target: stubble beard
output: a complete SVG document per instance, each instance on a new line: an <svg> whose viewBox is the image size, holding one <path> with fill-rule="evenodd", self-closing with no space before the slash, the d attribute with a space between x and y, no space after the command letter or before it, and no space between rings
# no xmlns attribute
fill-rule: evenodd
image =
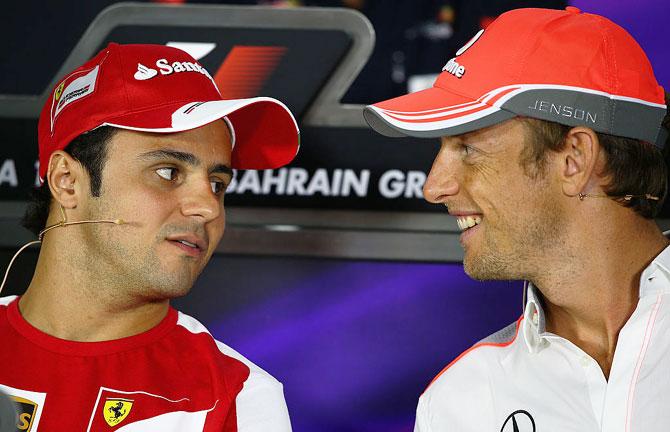
<svg viewBox="0 0 670 432"><path fill-rule="evenodd" d="M484 235L478 251L465 251L463 264L465 272L472 278L476 280L533 280L537 275L542 273L547 256L563 242L562 234L565 223L562 210L548 199L537 203L527 203L527 205L535 205L536 211L531 213L522 221L518 220L501 227L484 226Z"/></svg>
<svg viewBox="0 0 670 432"><path fill-rule="evenodd" d="M189 257L171 257L170 269L159 257L157 249L165 247L162 243L166 241L162 230L148 245L138 236L133 236L133 231L139 229L132 220L121 226L107 224L92 224L87 227L89 240L89 253L85 255L85 265L100 289L109 288L109 295L125 298L130 302L142 301L147 302L157 301L179 297L189 292L202 268L193 273L193 264L188 261ZM105 219L114 214L112 210L102 208L90 214L90 219ZM180 265L174 265L176 260Z"/></svg>

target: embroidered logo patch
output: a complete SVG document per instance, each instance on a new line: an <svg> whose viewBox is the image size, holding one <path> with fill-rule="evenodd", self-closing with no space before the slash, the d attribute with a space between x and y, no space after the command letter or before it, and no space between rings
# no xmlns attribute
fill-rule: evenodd
<svg viewBox="0 0 670 432"><path fill-rule="evenodd" d="M467 50L481 37L484 32L484 29L482 29L474 36L462 47L456 52L456 56L460 56L461 55Z"/></svg>
<svg viewBox="0 0 670 432"><path fill-rule="evenodd" d="M90 417L87 431L94 432L108 432L112 430L152 431L169 432L202 431L205 425L209 413L215 409L219 401L199 401L195 403L188 398L172 399L159 395L140 390L126 391L112 389L101 387ZM227 404L225 410L229 409Z"/></svg>
<svg viewBox="0 0 670 432"><path fill-rule="evenodd" d="M70 75L59 85L54 93L50 114L51 120L51 132L53 133L56 119L61 112L69 105L93 93L95 88L99 70L99 66L90 70L77 72Z"/></svg>
<svg viewBox="0 0 670 432"><path fill-rule="evenodd" d="M105 400L102 414L107 424L112 427L116 426L126 419L132 408L133 404L133 400L129 399L113 398L109 398Z"/></svg>
<svg viewBox="0 0 670 432"><path fill-rule="evenodd" d="M64 88L65 82L62 82L57 88L54 94L54 98L57 102L60 98L62 94Z"/></svg>
<svg viewBox="0 0 670 432"><path fill-rule="evenodd" d="M22 398L23 397L12 396L12 399L15 403L17 407L18 415L17 429L20 431L31 431L32 429L36 413L38 408L38 404L28 399Z"/></svg>
<svg viewBox="0 0 670 432"><path fill-rule="evenodd" d="M15 404L17 414L16 421L16 430L24 432L37 431L40 423L41 416L44 406L46 398L46 393L24 390L11 387L0 384L0 391L8 395ZM1 424L5 427L5 422ZM2 428L3 432L6 429ZM10 428L9 430L14 430Z"/></svg>
<svg viewBox="0 0 670 432"><path fill-rule="evenodd" d="M465 66L461 65L457 62L455 57L450 59L446 65L442 69L443 73L445 71L450 73L458 78L462 78L466 71Z"/></svg>
<svg viewBox="0 0 670 432"><path fill-rule="evenodd" d="M135 71L134 78L137 80L145 80L150 79L156 76L158 73L155 69L149 68L145 66L140 63L138 63L138 67L136 73Z"/></svg>
<svg viewBox="0 0 670 432"><path fill-rule="evenodd" d="M536 428L535 423L533 418L527 411L523 410L517 410L508 416L503 425L500 432L536 432Z"/></svg>
<svg viewBox="0 0 670 432"><path fill-rule="evenodd" d="M447 63L442 69L443 72L447 72L453 75L458 78L462 78L466 71L466 67L457 61L457 57L461 55L469 49L481 36L485 31L482 29L462 47L456 52L456 56L450 59Z"/></svg>

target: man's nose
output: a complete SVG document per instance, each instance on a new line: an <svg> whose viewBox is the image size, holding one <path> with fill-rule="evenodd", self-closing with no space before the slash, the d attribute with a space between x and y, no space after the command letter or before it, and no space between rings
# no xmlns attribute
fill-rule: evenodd
<svg viewBox="0 0 670 432"><path fill-rule="evenodd" d="M182 200L181 211L184 216L191 216L203 218L205 222L218 218L221 214L223 207L221 203L221 198L214 193L209 179L200 179L192 183L184 192L185 195Z"/></svg>
<svg viewBox="0 0 670 432"><path fill-rule="evenodd" d="M430 172L423 187L424 198L429 202L438 204L443 203L450 197L459 193L459 183L457 179L457 169L456 164L450 161L449 155L444 146L435 158Z"/></svg>

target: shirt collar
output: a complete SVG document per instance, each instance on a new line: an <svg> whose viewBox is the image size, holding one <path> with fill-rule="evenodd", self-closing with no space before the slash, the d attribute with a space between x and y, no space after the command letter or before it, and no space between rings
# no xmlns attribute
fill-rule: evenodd
<svg viewBox="0 0 670 432"><path fill-rule="evenodd" d="M670 246L667 246L664 250L660 252L642 273L640 279L640 298L650 295L658 294L664 292L670 292Z"/></svg>
<svg viewBox="0 0 670 432"><path fill-rule="evenodd" d="M524 310L524 318L522 322L522 332L529 352L534 353L538 352L548 343L544 337L546 325L545 316L540 299L539 293L532 283L526 281L524 289L525 289L526 302Z"/></svg>
<svg viewBox="0 0 670 432"><path fill-rule="evenodd" d="M542 307L541 294L537 288L530 282L526 282L525 287L525 299L524 318L521 325L524 338L529 352L533 353L537 353L549 343L546 337L546 317ZM662 292L670 292L670 246L668 246L661 252L654 259L644 270L641 275L640 282L640 298L649 295L658 294Z"/></svg>

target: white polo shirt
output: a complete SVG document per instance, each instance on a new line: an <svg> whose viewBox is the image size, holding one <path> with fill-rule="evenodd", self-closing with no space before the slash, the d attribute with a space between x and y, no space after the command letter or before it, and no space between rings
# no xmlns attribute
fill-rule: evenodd
<svg viewBox="0 0 670 432"><path fill-rule="evenodd" d="M596 361L568 340L545 331L544 314L534 288L530 286L523 316L516 322L476 344L457 358L438 375L419 399L415 432L485 432L592 432L670 432L670 246L654 259L641 275L639 301L637 307L620 332L608 382Z"/></svg>

